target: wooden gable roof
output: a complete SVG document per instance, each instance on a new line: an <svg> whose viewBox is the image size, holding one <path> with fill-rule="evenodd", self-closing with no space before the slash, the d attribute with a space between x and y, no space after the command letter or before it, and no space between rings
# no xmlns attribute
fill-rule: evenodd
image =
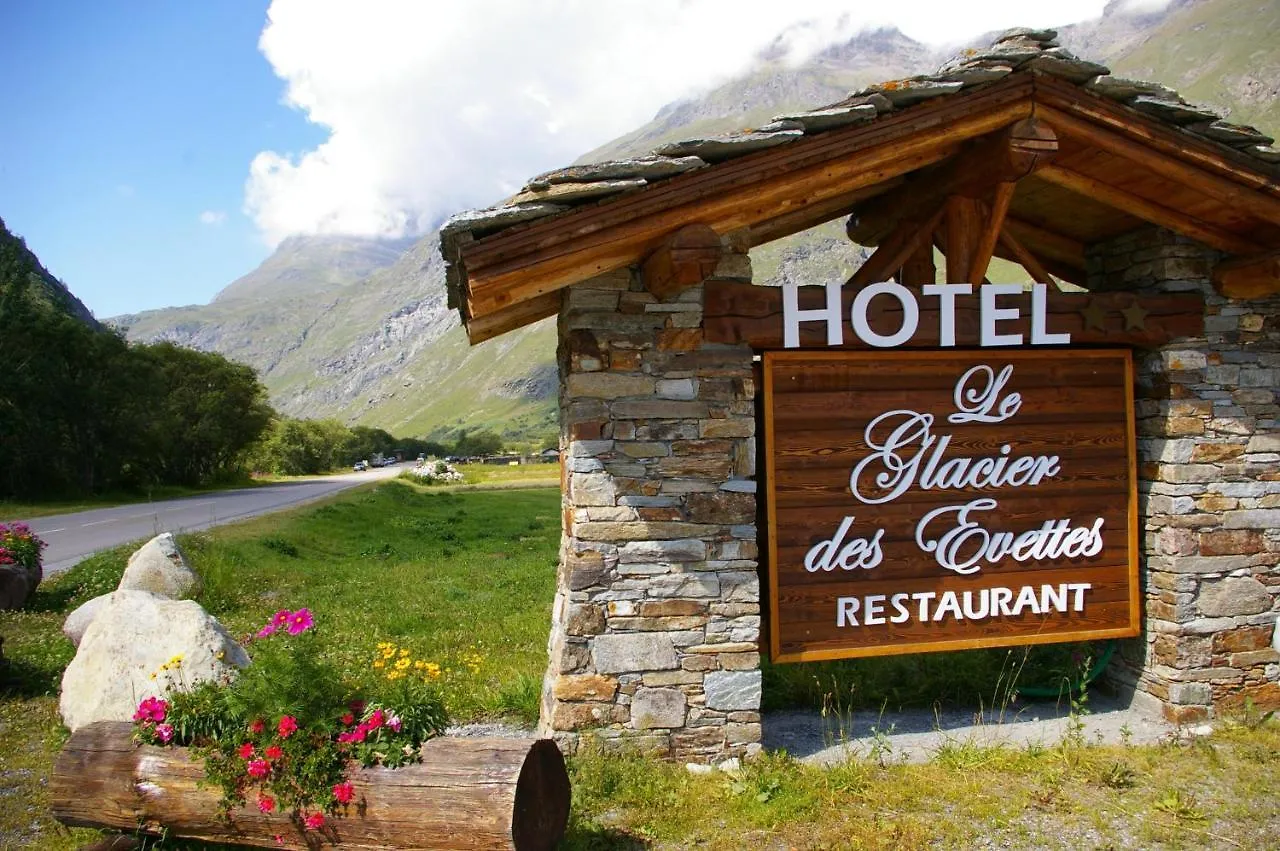
<svg viewBox="0 0 1280 851"><path fill-rule="evenodd" d="M756 246L852 212L849 235L861 244L876 245L888 234L883 211L939 204L947 184L968 171L976 149L1031 118L1056 141L1053 160L1020 179L1007 198L1007 234L1058 278L1083 285L1085 246L1155 223L1233 256L1262 256L1280 246L1280 154L1257 129L1224 123L1212 111L1188 103L1158 84L1112 78L1105 69L1057 48L1052 31L1015 30L1003 35L987 50L966 52L933 75L874 86L822 109L780 117L764 128L732 136L670 144L644 158L568 168L538 176L504 206L454 216L440 231L451 305L459 309L473 344L558 312L560 288L596 275L642 262L674 233L693 224ZM1010 255L1003 239L994 253Z"/></svg>

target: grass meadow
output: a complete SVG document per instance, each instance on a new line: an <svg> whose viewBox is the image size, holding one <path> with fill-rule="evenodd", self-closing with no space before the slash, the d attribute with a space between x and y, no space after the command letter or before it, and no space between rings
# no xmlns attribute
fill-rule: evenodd
<svg viewBox="0 0 1280 851"><path fill-rule="evenodd" d="M1052 748L979 748L963 742L946 742L927 765L907 765L881 758L855 759L825 770L776 753L742 767L737 774L693 775L683 767L636 756L583 752L569 761L575 791L567 848L1072 848L1275 848L1280 834L1280 727L1257 715L1221 726L1211 737L1152 746L1098 746L1077 739ZM249 634L277 609L311 608L328 658L353 682L378 675L370 666L378 641L389 641L442 665L446 702L456 722L500 719L528 725L536 718L559 544L559 493L509 471L473 488L429 488L394 479L293 511L179 538L205 585L199 601L236 635ZM74 849L98 838L97 831L64 829L49 816L44 784L66 735L57 716L58 682L74 650L60 632L61 621L79 604L116 587L130 547L99 554L42 586L26 611L0 613L0 631L11 670L0 694L0 848ZM918 656L843 665L766 667L766 705L824 707L838 691L843 709L989 701L1010 675L1010 655L989 653ZM213 848L170 838L160 848Z"/></svg>

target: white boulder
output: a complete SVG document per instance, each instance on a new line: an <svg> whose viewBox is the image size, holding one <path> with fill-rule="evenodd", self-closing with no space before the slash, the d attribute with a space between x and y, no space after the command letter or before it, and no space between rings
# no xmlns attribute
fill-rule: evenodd
<svg viewBox="0 0 1280 851"><path fill-rule="evenodd" d="M202 681L226 678L250 662L244 650L217 621L194 602L163 599L153 594L122 594L118 592L101 604L81 639L78 652L64 673L59 707L65 725L73 731L89 723L102 720L129 721L143 698L164 696L168 690L188 689Z"/></svg>
<svg viewBox="0 0 1280 851"><path fill-rule="evenodd" d="M90 599L68 615L62 628L63 633L78 648L87 629L105 605L115 598L125 598L135 595L156 600L168 599L148 591L127 590L113 592Z"/></svg>
<svg viewBox="0 0 1280 851"><path fill-rule="evenodd" d="M164 533L152 539L131 555L117 590L136 590L147 591L172 599L183 599L193 596L199 592L201 585L199 577L192 569L171 533Z"/></svg>

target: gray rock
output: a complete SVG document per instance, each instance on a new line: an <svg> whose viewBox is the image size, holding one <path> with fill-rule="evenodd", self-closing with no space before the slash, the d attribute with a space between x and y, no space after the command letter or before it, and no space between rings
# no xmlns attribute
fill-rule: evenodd
<svg viewBox="0 0 1280 851"><path fill-rule="evenodd" d="M126 590L113 592L90 599L68 615L62 628L64 635L78 648L85 632L97 616L113 599L126 599L134 595L158 601L166 598L148 591Z"/></svg>
<svg viewBox="0 0 1280 851"><path fill-rule="evenodd" d="M1233 146L1268 145L1274 142L1273 138L1250 126L1234 124L1219 120L1219 121L1195 123L1187 125L1186 129L1199 135Z"/></svg>
<svg viewBox="0 0 1280 851"><path fill-rule="evenodd" d="M733 135L673 142L656 149L654 155L675 157L694 156L711 163L727 160L756 151L773 147L793 141L804 136L803 130L787 130L767 133L759 132L749 132Z"/></svg>
<svg viewBox="0 0 1280 851"><path fill-rule="evenodd" d="M851 107L865 105L870 105L875 107L878 113L884 113L892 111L894 107L891 101L880 93L865 90L853 94L847 99L837 105L841 107Z"/></svg>
<svg viewBox="0 0 1280 851"><path fill-rule="evenodd" d="M684 726L687 701L685 694L677 688L649 688L641 687L636 692L631 701L631 726L636 729L675 728Z"/></svg>
<svg viewBox="0 0 1280 851"><path fill-rule="evenodd" d="M42 580L42 565L38 562L30 567L15 563L0 565L0 611L21 609L29 600Z"/></svg>
<svg viewBox="0 0 1280 851"><path fill-rule="evenodd" d="M716 671L707 673L704 679L704 687L707 708L722 711L759 711L762 689L762 673L758 670L753 671Z"/></svg>
<svg viewBox="0 0 1280 851"><path fill-rule="evenodd" d="M532 203L550 202L560 204L570 204L596 199L642 187L647 184L647 180L638 178L623 180L605 180L594 182L557 183L549 185L544 189L528 189L505 201L506 205L518 205Z"/></svg>
<svg viewBox="0 0 1280 851"><path fill-rule="evenodd" d="M1221 117L1218 112L1209 108L1190 104L1180 100L1146 95L1140 95L1129 101L1129 105L1163 121L1180 124L1217 120Z"/></svg>
<svg viewBox="0 0 1280 851"><path fill-rule="evenodd" d="M1254 145L1244 148L1245 152L1268 163L1280 163L1280 150L1270 145Z"/></svg>
<svg viewBox="0 0 1280 851"><path fill-rule="evenodd" d="M1056 39L1058 34L1056 30L1048 29L1034 29L1023 27L1015 27L1004 31L997 35L992 42L996 44L1014 39L1031 41L1041 43L1052 42Z"/></svg>
<svg viewBox="0 0 1280 851"><path fill-rule="evenodd" d="M873 104L864 103L854 105L834 107L807 112L777 116L772 120L777 123L792 122L798 123L806 132L815 133L872 120L876 117L879 111Z"/></svg>
<svg viewBox="0 0 1280 851"><path fill-rule="evenodd" d="M469 232L477 235L502 229L523 222L556 214L571 209L565 205L546 203L535 203L516 206L502 206L481 210L465 211L452 216L440 227L441 238L453 236L462 232Z"/></svg>
<svg viewBox="0 0 1280 851"><path fill-rule="evenodd" d="M870 87L866 93L877 93L889 100L895 108L901 108L936 97L957 93L965 86L961 82L948 82L926 77L918 77L878 84Z"/></svg>
<svg viewBox="0 0 1280 851"><path fill-rule="evenodd" d="M131 555L117 590L137 590L146 591L171 599L181 599L193 596L199 592L201 585L200 578L192 569L171 533L163 533L150 540Z"/></svg>
<svg viewBox="0 0 1280 851"><path fill-rule="evenodd" d="M776 118L758 128L756 128L757 132L772 132L792 130L799 130L803 131L805 128L801 122L791 119L782 119Z"/></svg>
<svg viewBox="0 0 1280 851"><path fill-rule="evenodd" d="M1280 528L1280 509L1248 509L1227 511L1223 515L1223 528L1230 529L1252 528L1266 530Z"/></svg>
<svg viewBox="0 0 1280 851"><path fill-rule="evenodd" d="M1023 70L1030 69L1061 78L1078 85L1101 75L1107 75L1111 72L1106 66L1077 57L1065 48L1052 48L1031 59L1023 66Z"/></svg>
<svg viewBox="0 0 1280 851"><path fill-rule="evenodd" d="M996 62L980 62L960 65L938 75L940 79L951 82L958 82L967 87L995 81L1001 79L1011 73L1013 69L1010 65Z"/></svg>
<svg viewBox="0 0 1280 851"><path fill-rule="evenodd" d="M600 673L627 673L662 670L674 670L680 666L671 637L664 633L636 633L632 634L608 634L596 636L593 640L592 655L596 670Z"/></svg>
<svg viewBox="0 0 1280 851"><path fill-rule="evenodd" d="M202 681L227 677L250 662L246 653L218 622L193 601L167 600L148 594L119 594L102 607L85 632L76 655L63 675L59 708L64 722L73 732L86 724L101 720L129 721L141 700L153 696L162 696L169 690L187 689Z"/></svg>
<svg viewBox="0 0 1280 851"><path fill-rule="evenodd" d="M635 541L624 544L619 548L619 562L624 563L666 562L681 563L704 561L707 557L706 543L699 539L677 539L654 541Z"/></svg>
<svg viewBox="0 0 1280 851"><path fill-rule="evenodd" d="M976 50L972 52L966 51L945 65L943 69L948 69L964 62L979 61L994 61L1008 64L1016 68L1043 52L1043 45L1033 40L1025 39L1012 39L994 44L987 48Z"/></svg>
<svg viewBox="0 0 1280 851"><path fill-rule="evenodd" d="M1178 97L1177 92L1159 83L1125 78L1107 75L1103 75L1085 84L1086 88L1110 99L1125 102L1139 96L1149 96L1176 101Z"/></svg>
<svg viewBox="0 0 1280 851"><path fill-rule="evenodd" d="M1272 599L1270 594L1262 583L1251 577L1232 577L1220 580L1203 582L1198 599L1200 611L1207 617L1230 617L1257 614L1267 611L1271 608Z"/></svg>
<svg viewBox="0 0 1280 851"><path fill-rule="evenodd" d="M696 157L674 158L650 156L591 164L570 166L541 174L530 180L527 189L537 189L560 183L583 183L616 180L643 179L651 181L669 177L705 166L706 162Z"/></svg>

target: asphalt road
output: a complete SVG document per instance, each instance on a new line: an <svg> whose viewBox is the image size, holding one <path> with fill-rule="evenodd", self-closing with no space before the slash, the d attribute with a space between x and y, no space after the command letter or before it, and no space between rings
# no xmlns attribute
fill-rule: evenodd
<svg viewBox="0 0 1280 851"><path fill-rule="evenodd" d="M44 553L44 574L48 576L63 571L96 552L135 540L148 539L163 532L190 532L292 507L371 481L394 476L410 465L402 464L363 472L299 480L252 488L222 491L165 501L142 503L43 517L25 521L48 545Z"/></svg>

